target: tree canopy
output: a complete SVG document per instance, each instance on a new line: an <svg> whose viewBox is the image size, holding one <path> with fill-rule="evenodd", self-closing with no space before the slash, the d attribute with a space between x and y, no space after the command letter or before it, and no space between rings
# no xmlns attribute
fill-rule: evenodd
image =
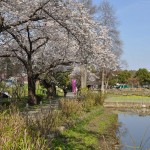
<svg viewBox="0 0 150 150"><path fill-rule="evenodd" d="M145 68L141 68L136 72L135 77L137 77L140 83L140 85L146 85L150 84L150 72Z"/></svg>
<svg viewBox="0 0 150 150"><path fill-rule="evenodd" d="M14 63L18 61L23 65L26 70L28 77L28 91L29 103L36 104L35 83L38 78L44 74L51 74L55 73L59 71L61 67L68 66L75 63L85 65L90 64L88 65L94 64L98 70L105 68L105 70L113 70L117 68L118 64L118 54L113 50L117 50L120 46L119 38L118 33L116 29L114 17L111 17L113 23L110 27L110 23L103 21L111 18L106 18L104 11L113 16L111 7L109 7L109 3L102 3L99 8L100 14L100 20L94 18L93 15L96 10L96 6L92 6L92 1L81 1L82 3L72 0L67 0L63 1L59 0L42 0L10 0L6 1L2 0L0 2L1 11L0 9L0 58L10 57Z"/></svg>

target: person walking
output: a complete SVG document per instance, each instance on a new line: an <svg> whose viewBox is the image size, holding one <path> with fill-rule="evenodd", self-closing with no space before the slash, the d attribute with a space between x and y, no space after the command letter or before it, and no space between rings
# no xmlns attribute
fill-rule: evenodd
<svg viewBox="0 0 150 150"><path fill-rule="evenodd" d="M64 97L66 97L67 93L67 87L65 86L63 87Z"/></svg>

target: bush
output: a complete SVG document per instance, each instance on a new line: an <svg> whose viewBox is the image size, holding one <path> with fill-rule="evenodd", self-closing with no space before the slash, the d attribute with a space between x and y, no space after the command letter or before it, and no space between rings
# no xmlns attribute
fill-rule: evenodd
<svg viewBox="0 0 150 150"><path fill-rule="evenodd" d="M76 116L80 114L81 114L82 110L83 110L82 103L76 100L65 99L61 99L60 102L60 108L63 116L67 117L67 118Z"/></svg>
<svg viewBox="0 0 150 150"><path fill-rule="evenodd" d="M106 98L106 94L103 94L99 91L93 91L85 89L84 89L82 90L81 91L81 96L80 94L79 100L83 102L84 106L84 108L89 109L94 106L99 105L103 105L104 99Z"/></svg>
<svg viewBox="0 0 150 150"><path fill-rule="evenodd" d="M62 122L62 115L60 111L50 111L50 112L46 114L42 114L42 113L37 117L35 118L34 122L29 123L32 125L32 130L36 130L35 131L39 130L41 134L42 135L47 136L51 133L55 132L58 126L60 126Z"/></svg>
<svg viewBox="0 0 150 150"><path fill-rule="evenodd" d="M102 94L102 92L98 91L99 92L94 93L96 92L92 93L94 94L94 97L96 105L99 105L97 104L102 105L103 105L104 101L106 98L106 94Z"/></svg>
<svg viewBox="0 0 150 150"><path fill-rule="evenodd" d="M32 131L29 124L27 124L26 119L22 116L21 116L17 110L13 108L13 109L8 110L0 112L0 149L5 150L36 150L34 149L40 150L44 150L48 149L49 146L47 141L44 138L40 136L40 132L37 131L39 130Z"/></svg>
<svg viewBox="0 0 150 150"><path fill-rule="evenodd" d="M46 150L50 149L51 142L53 137L50 136L56 132L58 127L62 124L62 115L61 111L51 111L45 114L45 113L40 112L34 116L28 114L22 113L24 114L19 113L19 112L16 107L12 106L9 106L12 108L5 110L6 109L0 110L0 150Z"/></svg>

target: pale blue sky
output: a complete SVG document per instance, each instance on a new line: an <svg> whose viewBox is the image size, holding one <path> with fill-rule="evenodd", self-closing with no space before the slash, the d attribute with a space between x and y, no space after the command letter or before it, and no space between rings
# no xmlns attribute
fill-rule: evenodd
<svg viewBox="0 0 150 150"><path fill-rule="evenodd" d="M126 60L129 66L125 69L130 69L137 70L140 68L146 68L150 71L150 0L109 0L109 1L113 6L116 11L116 15L120 23L118 27L119 31L120 29L121 38L123 42L124 43L123 48L124 53L123 54L122 59ZM93 0L94 4L98 4L103 0Z"/></svg>

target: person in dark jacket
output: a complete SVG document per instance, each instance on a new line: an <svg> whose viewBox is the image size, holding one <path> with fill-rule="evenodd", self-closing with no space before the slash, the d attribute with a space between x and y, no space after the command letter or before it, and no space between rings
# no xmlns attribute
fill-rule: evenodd
<svg viewBox="0 0 150 150"><path fill-rule="evenodd" d="M63 87L64 97L66 97L67 93L67 87L65 86Z"/></svg>

